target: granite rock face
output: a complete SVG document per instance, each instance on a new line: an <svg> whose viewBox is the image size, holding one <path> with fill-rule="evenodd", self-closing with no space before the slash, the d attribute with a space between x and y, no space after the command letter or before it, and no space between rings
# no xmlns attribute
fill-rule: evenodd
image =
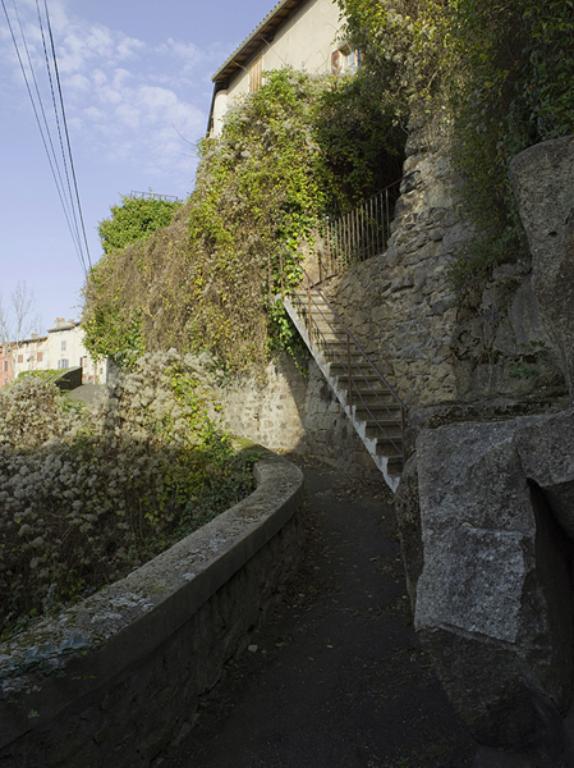
<svg viewBox="0 0 574 768"><path fill-rule="evenodd" d="M417 440L421 524L424 564L417 586L415 626L432 655L441 681L455 706L480 742L494 747L531 749L542 766L561 766L560 722L570 703L573 672L573 635L570 543L564 529L574 527L569 514L574 487L574 410L546 416L525 417L501 423L456 425L423 431Z"/></svg>
<svg viewBox="0 0 574 768"><path fill-rule="evenodd" d="M568 383L571 395L574 395L574 183L574 135L537 144L521 153L511 162L511 178L522 222L527 235L532 256L532 278L534 290L546 330Z"/></svg>

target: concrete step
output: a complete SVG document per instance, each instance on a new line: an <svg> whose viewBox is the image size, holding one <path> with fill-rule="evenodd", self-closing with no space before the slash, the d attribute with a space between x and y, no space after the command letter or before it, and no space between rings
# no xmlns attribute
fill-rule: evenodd
<svg viewBox="0 0 574 768"><path fill-rule="evenodd" d="M352 367L359 365L367 364L373 370L373 364L368 361L361 353L356 353L350 352L349 354L335 353L324 347L323 348L326 361L332 365L343 365L347 367L350 361Z"/></svg>
<svg viewBox="0 0 574 768"><path fill-rule="evenodd" d="M377 454L386 457L396 465L400 464L402 468L403 459L403 455L402 450L398 450L394 445L390 445L383 440L377 442Z"/></svg>
<svg viewBox="0 0 574 768"><path fill-rule="evenodd" d="M402 474L403 468L403 458L390 458L387 466L389 474L394 477L398 477Z"/></svg>
<svg viewBox="0 0 574 768"><path fill-rule="evenodd" d="M351 391L350 403L354 406L359 417L364 419L364 414L369 415L376 419L385 416L390 419L391 418L401 422L401 405L391 396L388 397L382 392L376 400L367 400L361 395L357 395Z"/></svg>
<svg viewBox="0 0 574 768"><path fill-rule="evenodd" d="M391 404L398 406L399 404L396 399L389 390L382 387L371 388L353 386L350 393L352 403L358 405L356 407L367 406L376 408L379 404L383 407L387 407Z"/></svg>
<svg viewBox="0 0 574 768"><path fill-rule="evenodd" d="M385 427L381 421L367 421L366 433L368 438L376 438L382 443L387 443L395 449L402 451L402 430L400 425L396 425Z"/></svg>
<svg viewBox="0 0 574 768"><path fill-rule="evenodd" d="M356 380L358 386L367 377L374 376L378 381L382 381L374 369L371 363L359 360L355 360L351 362L351 371L350 373L351 379ZM340 372L348 373L348 360L339 358L334 360L329 360L330 366L330 370L335 376ZM383 381L380 386L384 386Z"/></svg>
<svg viewBox="0 0 574 768"><path fill-rule="evenodd" d="M375 391L388 392L387 388L381 380L376 374L366 373L361 375L360 379L351 376L351 382L355 391L360 392L371 392ZM349 379L346 369L340 372L337 376L338 380L345 387Z"/></svg>
<svg viewBox="0 0 574 768"><path fill-rule="evenodd" d="M377 425L378 428L396 432L400 435L402 434L402 421L397 409L387 408L376 411L359 409L355 412L358 419L367 422L368 425Z"/></svg>
<svg viewBox="0 0 574 768"><path fill-rule="evenodd" d="M400 448L402 450L403 441L401 428L396 426L389 427L385 427L380 419L368 419L366 428L367 436L371 438L375 437L393 444L396 448Z"/></svg>

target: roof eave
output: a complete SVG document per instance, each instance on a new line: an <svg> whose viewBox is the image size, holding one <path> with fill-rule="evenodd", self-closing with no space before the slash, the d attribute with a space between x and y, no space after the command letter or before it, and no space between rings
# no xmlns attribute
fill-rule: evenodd
<svg viewBox="0 0 574 768"><path fill-rule="evenodd" d="M231 77L249 61L257 51L270 42L283 21L289 17L292 12L308 0L281 0L225 62L214 75L212 79L216 86L224 87Z"/></svg>

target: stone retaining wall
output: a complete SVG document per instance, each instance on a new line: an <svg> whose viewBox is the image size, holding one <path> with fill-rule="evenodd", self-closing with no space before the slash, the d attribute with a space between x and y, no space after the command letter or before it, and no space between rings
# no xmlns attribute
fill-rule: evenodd
<svg viewBox="0 0 574 768"><path fill-rule="evenodd" d="M94 768L105 765L114 768L150 767L167 743L189 729L200 697L216 683L226 662L247 644L250 631L255 627L279 586L295 569L299 551L299 527L297 515L302 499L302 473L291 462L269 457L256 465L257 489L252 495L128 576L60 614L59 618L46 620L11 642L0 645L0 765L4 768Z"/></svg>
<svg viewBox="0 0 574 768"><path fill-rule="evenodd" d="M226 428L233 433L244 436L273 450L318 457L350 474L378 474L377 469L315 362L310 358L306 373L298 369L291 358L284 356L269 364L261 381L252 375L234 380L232 385L216 390L216 398L222 406L222 417Z"/></svg>
<svg viewBox="0 0 574 768"><path fill-rule="evenodd" d="M471 402L494 397L525 398L564 389L563 378L542 322L532 283L532 263L527 248L514 263L500 264L486 280L467 277L466 299L456 295L450 276L451 267L471 257L475 236L468 212L464 210L461 179L452 165L449 130L424 118L411 121L400 197L397 203L389 247L385 253L358 264L323 287L339 313L378 360L378 364L409 406L425 406L458 401ZM567 154L568 138L546 152L541 172L530 176L533 193L526 193L526 198L538 201L543 185L554 190L562 174L567 175L572 163ZM552 205L554 219L558 219L565 205ZM549 194L546 199L557 202L558 194ZM567 300L553 303L556 308L567 304Z"/></svg>

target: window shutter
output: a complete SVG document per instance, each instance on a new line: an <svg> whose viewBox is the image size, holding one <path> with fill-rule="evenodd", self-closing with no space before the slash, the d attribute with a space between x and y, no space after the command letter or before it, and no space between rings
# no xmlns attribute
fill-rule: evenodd
<svg viewBox="0 0 574 768"><path fill-rule="evenodd" d="M260 89L262 85L262 58L258 57L251 67L249 74L249 87L250 93L254 93Z"/></svg>

